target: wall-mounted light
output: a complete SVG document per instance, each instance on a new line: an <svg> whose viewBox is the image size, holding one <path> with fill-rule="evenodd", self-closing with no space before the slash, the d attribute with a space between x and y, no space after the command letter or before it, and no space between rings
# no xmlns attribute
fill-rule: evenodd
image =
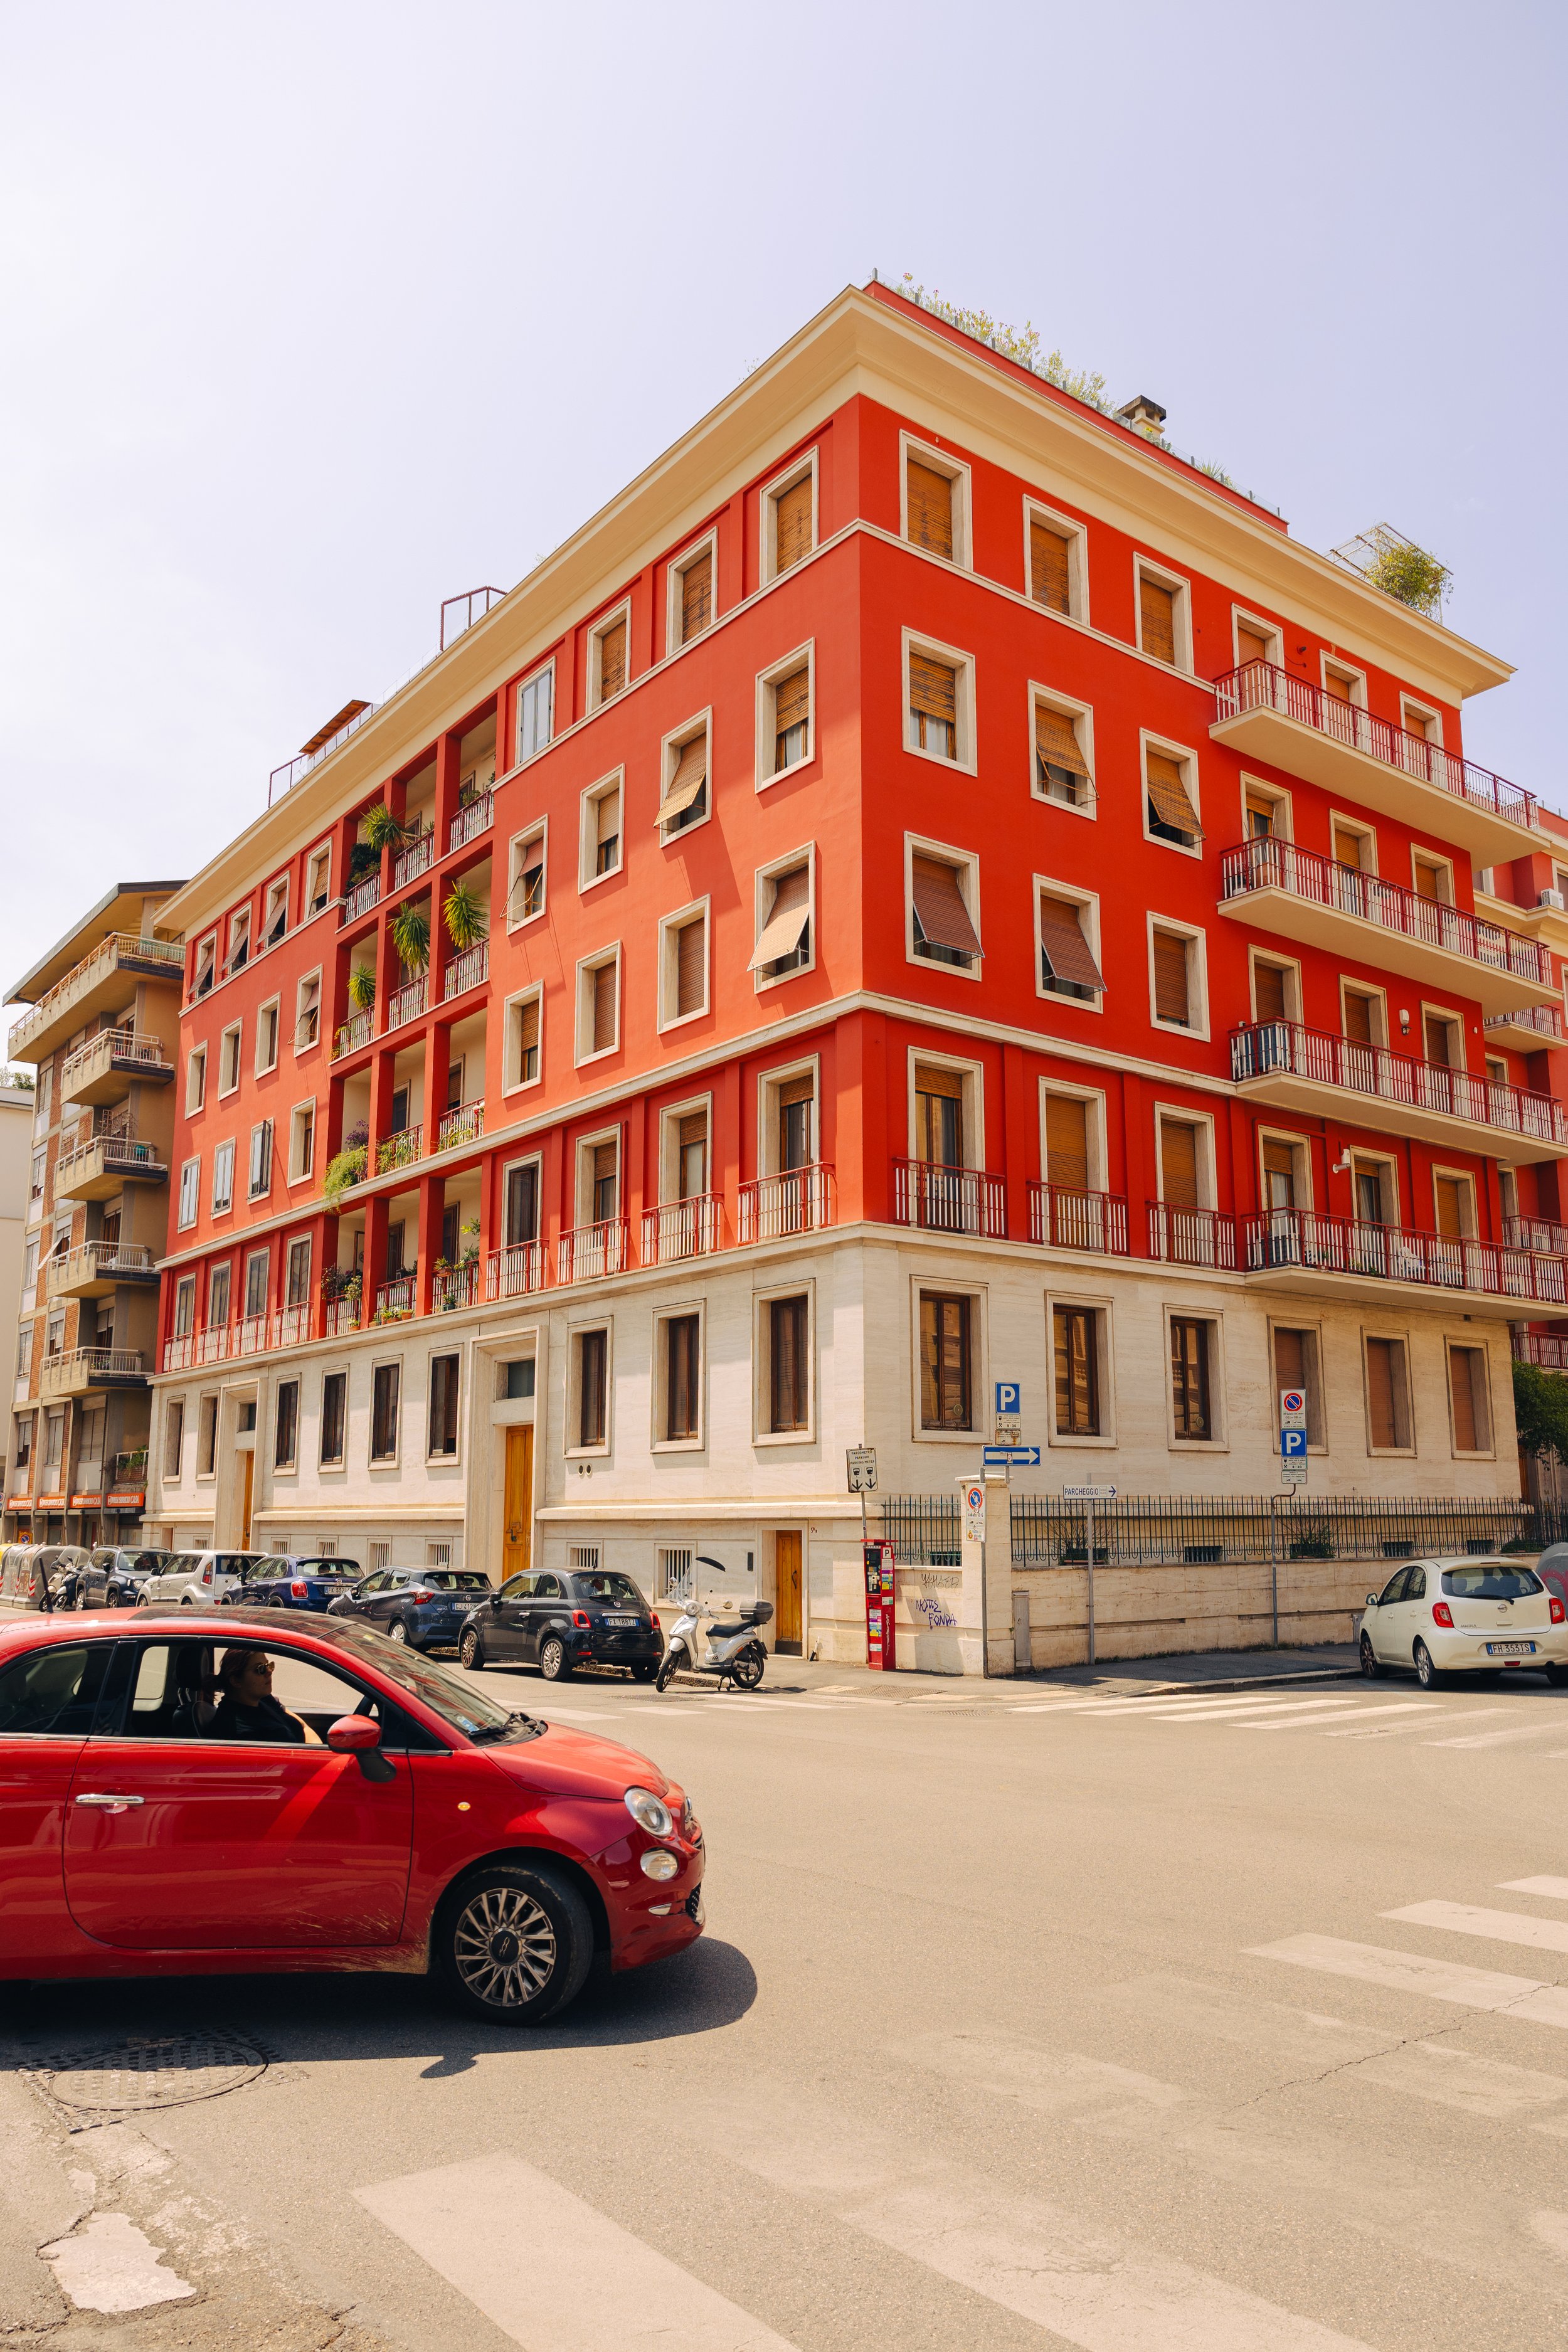
<svg viewBox="0 0 1568 2352"><path fill-rule="evenodd" d="M1331 1164L1331 1172L1334 1174L1342 1174L1350 1171L1352 1166L1352 1151L1346 1147L1339 1160Z"/></svg>
<svg viewBox="0 0 1568 2352"><path fill-rule="evenodd" d="M1407 1009L1401 1008L1398 1017L1401 1035L1409 1036L1411 1030L1411 1015Z"/></svg>

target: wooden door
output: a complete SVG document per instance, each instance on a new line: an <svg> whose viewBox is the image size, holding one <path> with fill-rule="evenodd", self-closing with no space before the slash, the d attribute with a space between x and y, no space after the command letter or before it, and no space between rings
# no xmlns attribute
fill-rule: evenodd
<svg viewBox="0 0 1568 2352"><path fill-rule="evenodd" d="M802 1646L803 1611L802 1601L802 1536L800 1530L779 1530L774 1538L776 1601L775 1609L776 1648L798 1655Z"/></svg>
<svg viewBox="0 0 1568 2352"><path fill-rule="evenodd" d="M239 1543L239 1549L247 1550L251 1544L255 1455L253 1451L247 1450L241 1455L243 1486L242 1520Z"/></svg>
<svg viewBox="0 0 1568 2352"><path fill-rule="evenodd" d="M503 1580L530 1570L531 1560L533 1427L530 1424L506 1428L501 1574Z"/></svg>

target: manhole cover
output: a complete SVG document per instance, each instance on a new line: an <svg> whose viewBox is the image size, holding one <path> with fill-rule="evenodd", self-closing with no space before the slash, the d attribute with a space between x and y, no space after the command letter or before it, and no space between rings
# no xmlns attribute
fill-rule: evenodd
<svg viewBox="0 0 1568 2352"><path fill-rule="evenodd" d="M58 2105L79 2114L122 2116L209 2099L242 2087L263 2074L268 2062L264 2053L242 2035L226 2031L151 2039L134 2038L77 2052L62 2053L30 2071Z"/></svg>

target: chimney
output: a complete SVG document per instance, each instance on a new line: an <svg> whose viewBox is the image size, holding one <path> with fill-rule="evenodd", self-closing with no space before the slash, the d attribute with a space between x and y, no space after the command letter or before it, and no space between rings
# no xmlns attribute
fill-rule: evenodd
<svg viewBox="0 0 1568 2352"><path fill-rule="evenodd" d="M1166 409L1146 395L1138 395L1115 412L1117 418L1152 440L1163 438L1163 429L1167 415Z"/></svg>

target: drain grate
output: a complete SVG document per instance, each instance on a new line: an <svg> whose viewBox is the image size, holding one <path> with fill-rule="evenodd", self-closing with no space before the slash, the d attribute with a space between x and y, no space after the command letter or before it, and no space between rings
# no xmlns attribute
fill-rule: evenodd
<svg viewBox="0 0 1568 2352"><path fill-rule="evenodd" d="M77 2120L96 2122L210 2099L244 2087L260 2076L269 2063L266 2053L243 2034L227 2029L163 2037L137 2037L54 2054L27 2071L37 2086Z"/></svg>

